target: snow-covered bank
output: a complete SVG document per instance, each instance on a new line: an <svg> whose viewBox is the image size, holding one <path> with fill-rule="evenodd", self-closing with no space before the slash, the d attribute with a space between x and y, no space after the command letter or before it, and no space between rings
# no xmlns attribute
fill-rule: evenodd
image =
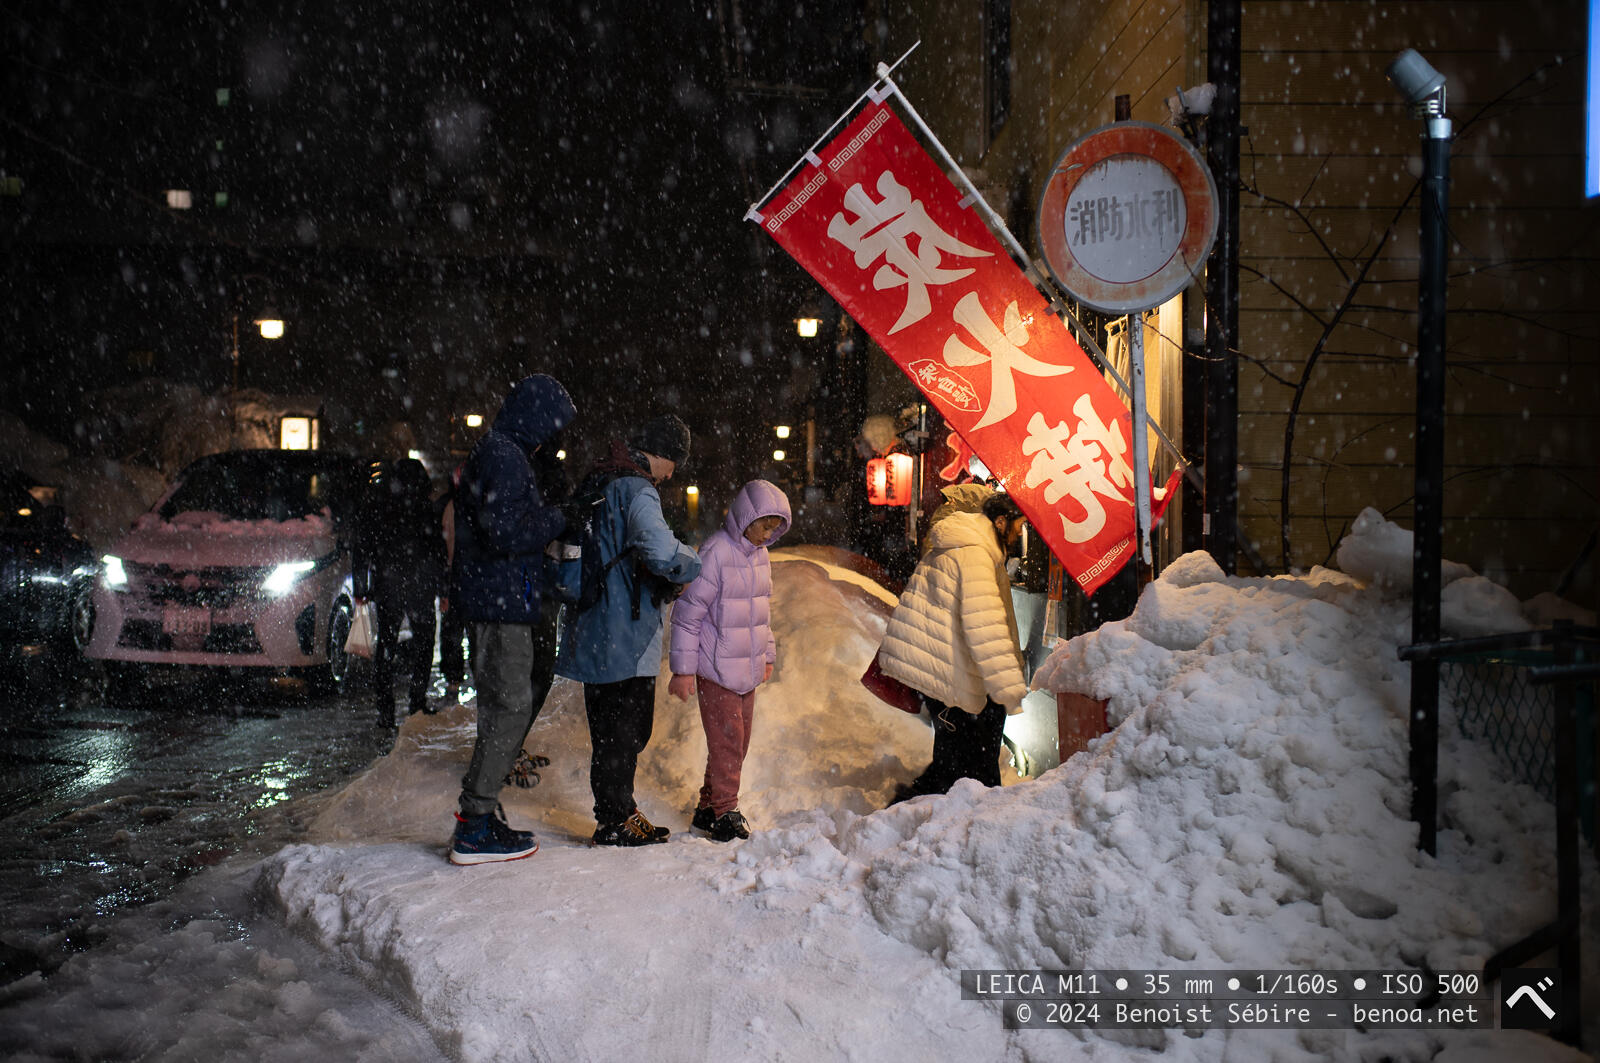
<svg viewBox="0 0 1600 1063"><path fill-rule="evenodd" d="M36 973L0 988L0 1044L7 1063L53 1060L194 1060L275 1063L333 1060L421 1063L444 1060L429 1031L328 956L326 951L252 908L250 894L259 871L249 870L214 871L191 881L174 896L125 914L101 946L70 961L47 980Z"/></svg>
<svg viewBox="0 0 1600 1063"><path fill-rule="evenodd" d="M1571 1063L1586 1057L1529 1033L1004 1031L997 1005L959 999L962 968L1349 969L1471 967L1551 914L1555 898L1551 808L1445 723L1439 857L1418 855L1407 813L1404 668L1394 650L1410 636L1404 595L1374 575L1396 558L1363 536L1337 571L1285 579L1226 578L1203 556L1183 558L1146 590L1134 616L1062 646L1038 679L1111 700L1114 731L1055 771L993 791L964 782L950 794L881 810L891 788L923 767L932 744L926 724L876 702L856 682L882 632L886 596L813 549L773 554L779 671L760 697L742 804L759 832L747 842L719 845L685 833L705 755L695 707L660 696L655 737L642 759L638 795L648 816L681 832L666 845L636 851L589 848L588 741L578 688L558 682L529 745L554 759L538 788L503 792L511 823L536 829L543 849L524 862L456 869L444 861L454 801L473 738L471 705L405 722L394 750L343 790L317 800L304 840L249 868L215 871L148 919L151 930L76 958L50 979L0 993L0 1043L23 1045L19 1058L101 1057L536 1060L1133 1060L1223 1063L1342 1060ZM1448 622L1510 623L1476 605ZM381 1007L362 1001L352 974L378 990ZM1596 950L1590 949L1588 1014L1595 1014ZM393 1021L392 1000L431 1033ZM1590 912L1597 880L1592 859L1583 866ZM245 912L237 899L248 886L258 907ZM1381 521L1363 528L1394 539Z"/></svg>
<svg viewBox="0 0 1600 1063"><path fill-rule="evenodd" d="M588 849L587 743L577 688L558 685L532 743L556 761L537 790L506 792L513 824L535 823L544 849L530 861L463 871L442 861L455 780L470 743L470 712L409 721L395 752L324 811L324 844L294 846L263 864L262 895L295 925L396 994L462 1059L606 1058L641 1052L660 1059L1160 1058L1181 1060L1575 1058L1545 1039L1503 1033L1275 1032L1006 1033L991 1006L959 1000L957 973L966 968L1469 968L1549 916L1555 876L1549 805L1501 777L1491 757L1446 731L1440 856L1418 855L1406 809L1405 670L1394 654L1409 632L1403 599L1326 570L1298 579L1229 579L1201 555L1183 559L1146 591L1134 616L1062 647L1038 680L1110 699L1116 729L1087 753L1034 781L993 791L962 783L951 795L872 812L927 756L926 727L870 700L856 683L881 629L881 607L805 562L776 565L781 670L760 698L744 804L760 833L730 847L687 836L645 852ZM658 822L684 829L704 755L692 709L662 695L656 736L641 768L641 805Z"/></svg>

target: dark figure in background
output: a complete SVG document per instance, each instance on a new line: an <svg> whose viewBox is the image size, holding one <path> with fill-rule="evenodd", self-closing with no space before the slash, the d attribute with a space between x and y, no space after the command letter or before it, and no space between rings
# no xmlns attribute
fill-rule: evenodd
<svg viewBox="0 0 1600 1063"><path fill-rule="evenodd" d="M460 690L466 674L466 664L470 657L470 647L463 653L463 640L466 635L466 624L459 600L458 579L455 562L455 503L464 466L458 466L452 473L449 487L436 503L445 544L447 573L446 586L440 597L439 667L446 684L445 697L448 704L459 704Z"/></svg>
<svg viewBox="0 0 1600 1063"><path fill-rule="evenodd" d="M367 502L358 520L354 554L353 589L358 600L371 599L376 606L377 638L373 661L373 692L378 725L392 729L395 725L394 684L397 670L407 673L409 712L428 711L426 694L432 668L436 598L444 586L446 546L431 498L430 480L422 463L407 457L382 467L369 485ZM399 632L409 623L410 637L402 643Z"/></svg>

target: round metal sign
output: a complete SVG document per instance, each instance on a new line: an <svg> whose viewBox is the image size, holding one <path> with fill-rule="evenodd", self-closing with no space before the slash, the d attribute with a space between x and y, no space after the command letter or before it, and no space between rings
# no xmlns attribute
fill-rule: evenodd
<svg viewBox="0 0 1600 1063"><path fill-rule="evenodd" d="M1198 152L1184 139L1168 129L1148 123L1128 121L1102 127L1077 140L1056 162L1042 195L1038 217L1040 246L1055 280L1075 298L1100 311L1119 314L1153 308L1190 285L1203 268L1217 229L1217 197L1211 172Z"/></svg>

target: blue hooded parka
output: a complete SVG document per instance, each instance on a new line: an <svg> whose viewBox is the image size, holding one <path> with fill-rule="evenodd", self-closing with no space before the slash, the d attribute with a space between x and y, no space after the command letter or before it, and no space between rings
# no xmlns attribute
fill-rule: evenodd
<svg viewBox="0 0 1600 1063"><path fill-rule="evenodd" d="M561 508L544 502L530 459L539 446L551 442L576 416L576 407L561 383L546 374L533 374L518 382L506 397L490 429L475 445L465 464L457 491L455 513L455 574L459 604L467 621L530 624L539 618L541 596L548 591L545 548L566 527Z"/></svg>

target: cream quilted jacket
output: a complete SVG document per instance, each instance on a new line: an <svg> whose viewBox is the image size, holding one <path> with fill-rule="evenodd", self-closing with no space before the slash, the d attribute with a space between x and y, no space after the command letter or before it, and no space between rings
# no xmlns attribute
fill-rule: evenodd
<svg viewBox="0 0 1600 1063"><path fill-rule="evenodd" d="M1009 585L1003 567L1004 555L991 523L980 514L957 512L935 523L929 533L930 548L911 577L889 621L880 650L881 670L932 698L975 714L983 709L988 696L1017 714L1026 688Z"/></svg>

